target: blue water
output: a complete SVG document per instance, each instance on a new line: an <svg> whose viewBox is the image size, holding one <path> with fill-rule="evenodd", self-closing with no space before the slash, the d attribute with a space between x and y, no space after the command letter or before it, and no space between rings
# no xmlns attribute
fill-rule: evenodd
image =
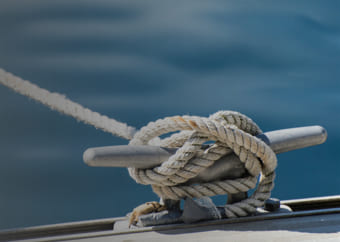
<svg viewBox="0 0 340 242"><path fill-rule="evenodd" d="M52 91L63 93L73 100L101 113L139 128L151 121L168 115L187 114L207 116L219 110L236 110L246 114L258 123L264 131L317 124L324 126L330 136L325 144L279 155L276 184L272 196L282 199L299 198L340 194L339 158L340 128L340 5L338 1L199 1L189 0L179 1L68 1L64 0L54 1L13 0L0 2L0 67ZM128 144L125 140L107 134L62 115L0 86L0 229L109 217L122 216L141 203L157 199L150 187L136 184L124 168L99 168L87 167L82 160L82 154L87 147Z"/></svg>

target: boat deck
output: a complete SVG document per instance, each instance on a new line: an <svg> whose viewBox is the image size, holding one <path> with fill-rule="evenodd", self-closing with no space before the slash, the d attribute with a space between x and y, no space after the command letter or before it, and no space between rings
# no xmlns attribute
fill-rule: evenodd
<svg viewBox="0 0 340 242"><path fill-rule="evenodd" d="M134 227L129 229L127 225L127 221L125 217L59 224L33 227L3 231L0 232L0 241L14 240L37 241L99 241L103 242L110 241L160 241L164 242L177 240L184 241L236 241L240 242L245 241L318 241L340 241L340 196L281 201L281 204L286 205L292 208L293 212L270 213L240 218L208 221L192 224L177 224L147 227Z"/></svg>

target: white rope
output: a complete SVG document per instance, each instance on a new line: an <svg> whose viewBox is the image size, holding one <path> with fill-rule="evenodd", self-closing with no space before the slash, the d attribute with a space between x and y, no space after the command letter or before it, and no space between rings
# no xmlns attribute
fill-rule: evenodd
<svg viewBox="0 0 340 242"><path fill-rule="evenodd" d="M65 96L58 93L52 93L45 89L41 88L36 85L22 79L12 74L0 69L0 83L21 94L28 97L33 99L51 108L85 123L93 126L104 131L123 138L130 140L136 132L136 129L125 124L117 121L104 115L100 114L82 106L66 98Z"/></svg>
<svg viewBox="0 0 340 242"><path fill-rule="evenodd" d="M5 71L0 68L0 83L53 109L117 136L130 140L130 145L148 145L157 143L164 147L178 147L177 152L159 166L151 169L143 169L129 168L130 176L140 184L151 184L154 192L164 199L178 200L187 197L199 197L246 192L256 187L258 177L260 177L259 184L251 197L233 204L226 204L225 209L227 217L245 216L255 212L257 207L261 207L268 198L274 185L275 173L277 162L275 153L262 141L255 137L262 132L256 124L248 117L237 112L227 111L220 111L207 118L192 116L180 116L164 118L150 123L137 132L134 128L88 109L58 93L52 93ZM233 152L239 156L240 161L243 162L248 173L246 177L230 180L219 180L207 183L187 185L187 181L196 176L223 156ZM216 143L202 152L201 148L203 143L212 140ZM161 140L158 136L175 131L182 131L172 135L168 138Z"/></svg>
<svg viewBox="0 0 340 242"><path fill-rule="evenodd" d="M207 118L191 116L182 116L170 117L151 122L139 131L130 142L131 145L148 145L150 140L163 134L180 130L185 130L159 142L162 146L173 147L179 147L176 153L160 165L151 169L145 169L129 168L130 176L140 184L151 184L154 192L164 199L178 200L187 197L201 197L246 192L256 187L257 179L260 175L261 178L257 188L250 198L233 204L226 204L225 209L227 217L245 216L255 212L257 207L261 207L270 196L274 183L275 175L274 171L277 164L276 155L269 146L255 136L262 132L256 124L248 117L237 112L227 111L220 111ZM236 153L250 175L242 178L187 185L187 181L196 176L223 156L232 152ZM201 150L202 144L209 140L213 140L217 142L204 151Z"/></svg>

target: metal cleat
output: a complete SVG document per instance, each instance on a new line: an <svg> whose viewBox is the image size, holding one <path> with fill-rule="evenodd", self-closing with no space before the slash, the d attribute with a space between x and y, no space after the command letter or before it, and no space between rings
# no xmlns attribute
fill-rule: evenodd
<svg viewBox="0 0 340 242"><path fill-rule="evenodd" d="M83 155L84 162L89 166L102 167L121 167L150 168L157 166L168 159L172 155L176 152L177 148L166 148L154 146L135 146L124 145L120 146L110 146L90 148L85 151ZM327 138L327 132L322 126L308 126L306 127L293 128L267 132L259 135L256 137L262 140L271 147L276 154L307 147L321 144L325 142ZM243 175L246 171L244 166L236 155L231 154L225 156L218 160L211 166L206 169L200 174L194 178L190 179L186 184L191 184L199 182L205 182L222 179L234 179Z"/></svg>
<svg viewBox="0 0 340 242"><path fill-rule="evenodd" d="M159 165L176 152L177 148L166 148L154 146L113 146L90 148L85 151L83 156L84 162L90 166L107 167L120 167L151 168ZM143 209L139 208L133 212L135 216L130 218L130 224L135 224L137 221L144 226L167 224L173 223L192 222L219 218L223 217L223 211L215 206L212 202L210 198L201 198L196 200L190 199L186 199L183 212L180 210L179 201L169 200L161 201L161 204L165 204L168 210L162 211L156 209L157 213L145 214ZM299 149L324 143L327 138L327 132L322 126L309 126L308 127L292 128L268 132L258 135L257 138L260 139L270 146L276 154L293 150ZM219 180L222 179L233 179L241 177L247 174L244 165L235 154L229 154L219 159L212 165L195 177L188 180L185 184L192 184ZM276 212L281 211L289 211L289 208L281 208L279 200L270 199L265 203L265 207L258 210L259 213ZM239 193L235 194L228 194L228 205L247 198L247 193ZM146 210L155 209L150 202L143 206L147 206Z"/></svg>

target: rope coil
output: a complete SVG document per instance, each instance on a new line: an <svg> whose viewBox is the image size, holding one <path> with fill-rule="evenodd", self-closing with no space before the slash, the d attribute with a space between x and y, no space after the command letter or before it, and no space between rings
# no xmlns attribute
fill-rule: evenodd
<svg viewBox="0 0 340 242"><path fill-rule="evenodd" d="M257 207L263 206L265 201L270 197L270 193L274 185L275 173L277 162L276 156L269 146L254 136L263 133L258 126L248 117L237 112L227 111L219 111L208 118L192 116L180 116L164 118L150 123L137 132L135 128L88 109L58 93L52 93L1 69L0 70L0 83L21 94L40 102L48 107L117 136L130 140L130 145L159 145L165 147L180 147L174 155L157 167L150 169L143 169L129 168L129 174L138 183L151 185L154 192L164 199L178 200L187 197L197 197L239 193L247 191L256 187L258 176L260 179L257 188L251 197L236 203L226 205L225 210L227 217L245 216L255 212ZM207 183L195 184L186 184L187 181L193 178L220 158L233 152L238 156L248 172L248 176L230 180L219 180ZM204 151L201 150L202 144L211 140L216 142ZM181 131L161 140L158 136L163 134L177 131Z"/></svg>
<svg viewBox="0 0 340 242"><path fill-rule="evenodd" d="M163 199L179 200L186 197L192 198L245 192L256 187L258 177L261 177L257 188L251 197L237 203L225 205L227 217L245 216L256 211L257 207L263 206L265 200L267 200L274 185L275 171L277 163L276 155L267 144L254 136L262 133L259 127L248 117L237 112L229 111L220 111L207 118L192 116L182 116L170 117L151 122L134 135L129 144L134 145L148 145L150 140L169 132L182 131L174 134L168 138L159 141L162 146L169 147L180 147L174 155L160 165L151 169L145 169L129 168L129 175L138 183L152 185L153 191ZM185 183L211 165L217 160L232 152L236 154L244 165L249 174L245 177L231 180L214 181L206 183L187 185ZM211 140L215 141L214 145L203 151L201 150L202 144Z"/></svg>

